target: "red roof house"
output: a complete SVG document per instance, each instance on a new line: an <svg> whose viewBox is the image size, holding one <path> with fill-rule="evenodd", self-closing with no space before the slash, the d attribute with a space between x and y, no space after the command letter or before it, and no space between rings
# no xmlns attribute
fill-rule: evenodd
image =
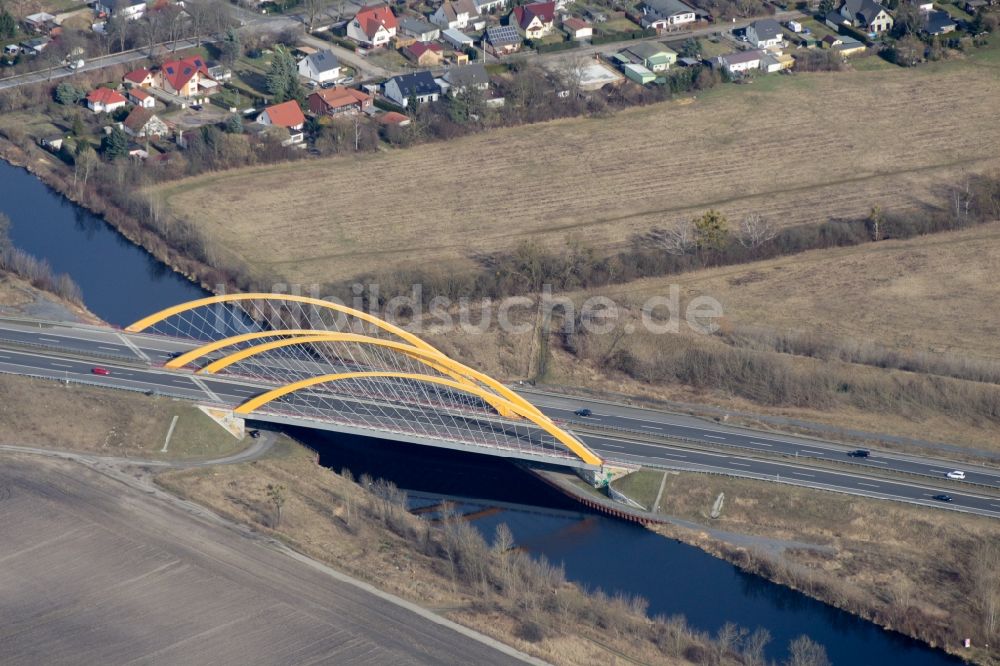
<svg viewBox="0 0 1000 666"><path fill-rule="evenodd" d="M398 24L395 16L389 6L384 4L363 7L348 25L347 37L365 46L378 47L386 45L396 35Z"/></svg>
<svg viewBox="0 0 1000 666"><path fill-rule="evenodd" d="M110 112L126 106L127 102L126 98L116 91L109 88L101 88L93 89L86 98L88 108L96 113L105 112Z"/></svg>
<svg viewBox="0 0 1000 666"><path fill-rule="evenodd" d="M416 42L403 49L403 55L421 66L435 66L440 64L443 56L443 48L438 44L430 42Z"/></svg>
<svg viewBox="0 0 1000 666"><path fill-rule="evenodd" d="M184 97L191 97L199 92L199 87L203 87L206 82L214 83L209 75L206 63L200 56L192 56L184 59L164 62L158 73L158 82L160 87L169 93Z"/></svg>
<svg viewBox="0 0 1000 666"><path fill-rule="evenodd" d="M307 101L310 112L319 115L336 115L342 113L354 113L370 109L373 103L372 96L356 89L337 86L333 88L320 90L311 94Z"/></svg>
<svg viewBox="0 0 1000 666"><path fill-rule="evenodd" d="M297 102L292 100L283 103L267 107L257 118L257 122L263 125L272 125L287 128L291 130L301 130L305 123L305 117Z"/></svg>
<svg viewBox="0 0 1000 666"><path fill-rule="evenodd" d="M512 21L525 35L529 39L534 39L542 37L548 34L553 30L555 14L555 2L540 2L516 7L511 14Z"/></svg>
<svg viewBox="0 0 1000 666"><path fill-rule="evenodd" d="M148 69L144 68L140 68L124 74L123 82L126 86L147 87L151 87L154 82L154 74Z"/></svg>

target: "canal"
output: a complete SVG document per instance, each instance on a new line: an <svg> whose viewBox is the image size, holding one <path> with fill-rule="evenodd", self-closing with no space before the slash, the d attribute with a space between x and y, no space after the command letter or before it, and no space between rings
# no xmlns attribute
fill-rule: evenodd
<svg viewBox="0 0 1000 666"><path fill-rule="evenodd" d="M412 493L414 505L437 502L440 497L457 498L459 508L497 507L472 521L488 540L499 522L507 523L521 548L565 567L567 578L590 588L641 595L648 600L650 614L683 614L695 628L713 633L727 621L752 629L762 625L773 634L768 657L783 660L788 642L803 633L824 645L833 664L855 666L898 664L925 666L961 663L945 654L797 593L746 573L693 547L660 537L642 528L591 513L529 475L502 460L371 439L298 431L292 434L320 452L322 465L388 479ZM103 221L46 187L31 174L0 161L0 210L12 220L11 237L15 245L50 263L55 271L69 274L81 287L87 308L106 321L123 326L163 307L202 296L206 293L125 239Z"/></svg>

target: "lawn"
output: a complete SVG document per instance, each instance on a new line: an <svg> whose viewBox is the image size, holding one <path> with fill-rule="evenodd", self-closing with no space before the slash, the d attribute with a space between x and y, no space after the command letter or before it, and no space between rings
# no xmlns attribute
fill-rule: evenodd
<svg viewBox="0 0 1000 666"><path fill-rule="evenodd" d="M637 233L694 216L714 206L735 220L752 209L785 226L815 223L835 217L865 216L874 204L898 210L916 208L939 195L933 190L967 172L999 166L1000 127L994 121L994 102L1000 95L1000 78L989 53L978 52L970 58L906 69L764 77L751 86L722 86L687 103L666 103L620 112L613 118L580 118L512 128L409 149L243 169L166 184L158 190L172 211L207 233L221 258L243 262L260 277L309 284L352 279L359 275L425 267L457 271L471 267L475 254L507 249L526 239L557 248L571 235L603 252L627 248ZM941 131L941 121L958 108L966 119L960 132ZM858 109L873 110L858 123Z"/></svg>

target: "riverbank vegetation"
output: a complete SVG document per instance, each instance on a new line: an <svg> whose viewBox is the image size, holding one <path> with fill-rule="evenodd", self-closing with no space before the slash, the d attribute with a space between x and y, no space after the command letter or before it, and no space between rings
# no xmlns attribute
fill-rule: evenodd
<svg viewBox="0 0 1000 666"><path fill-rule="evenodd" d="M24 280L37 289L50 293L76 307L81 307L83 303L81 291L74 281L66 274L56 274L46 260L40 260L26 252L13 246L9 237L10 219L0 211L0 274L9 274Z"/></svg>
<svg viewBox="0 0 1000 666"><path fill-rule="evenodd" d="M938 646L981 664L1000 664L1000 653L994 647L1000 639L1000 531L996 519L774 483L694 473L674 473L646 470L640 473L656 483L620 483L638 502L651 507L659 493L660 481L665 478L658 512L704 525L706 531L666 525L653 528L659 533L697 545L752 572L869 619L881 625ZM738 548L725 541L719 531L813 544L815 548ZM725 494L718 517L711 517L720 494ZM965 638L972 639L973 648L967 650L960 645Z"/></svg>
<svg viewBox="0 0 1000 666"><path fill-rule="evenodd" d="M505 524L498 527L491 541L486 540L465 520L445 505L433 521L409 513L404 492L387 482L363 476L355 481L348 470L341 474L316 465L313 453L287 441L271 456L253 463L206 469L167 472L156 478L167 489L205 505L219 513L277 537L301 551L393 593L418 602L468 626L555 664L602 664L613 661L761 666L770 662L763 653L770 640L766 630L747 631L728 624L712 637L689 626L682 617L647 617L645 600L595 591L588 593L566 580L562 568L522 553ZM787 664L818 666L827 663L822 647L803 637L790 646ZM794 661L807 655L811 661Z"/></svg>

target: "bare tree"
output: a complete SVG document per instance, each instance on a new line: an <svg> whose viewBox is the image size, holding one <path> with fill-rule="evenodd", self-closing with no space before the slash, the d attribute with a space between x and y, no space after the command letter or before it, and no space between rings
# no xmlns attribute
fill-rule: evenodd
<svg viewBox="0 0 1000 666"><path fill-rule="evenodd" d="M277 528L280 524L283 511L283 507L286 501L285 489L284 486L277 484L268 484L266 490L266 495L269 502L272 506L274 510L274 514L272 527Z"/></svg>
<svg viewBox="0 0 1000 666"><path fill-rule="evenodd" d="M777 234L776 230L767 218L755 212L751 212L741 220L737 240L742 246L752 249L756 249L775 238Z"/></svg>
<svg viewBox="0 0 1000 666"><path fill-rule="evenodd" d="M689 253L695 248L696 242L693 224L682 222L666 228L653 229L650 235L656 246L661 248L669 254L676 255L681 255Z"/></svg>
<svg viewBox="0 0 1000 666"><path fill-rule="evenodd" d="M803 634L789 643L789 656L785 663L786 666L830 666L830 662L828 658L824 647Z"/></svg>
<svg viewBox="0 0 1000 666"><path fill-rule="evenodd" d="M310 34L314 30L316 22L322 12L327 6L329 0L303 0L302 4L307 22L307 30Z"/></svg>
<svg viewBox="0 0 1000 666"><path fill-rule="evenodd" d="M741 654L742 663L746 666L764 666L767 662L766 660L765 649L771 640L771 634L766 628L757 628L745 641Z"/></svg>
<svg viewBox="0 0 1000 666"><path fill-rule="evenodd" d="M995 640L1000 632L1000 545L993 543L983 543L974 551L971 572L979 609L982 619L982 628L987 640Z"/></svg>
<svg viewBox="0 0 1000 666"><path fill-rule="evenodd" d="M964 183L954 186L952 193L952 197L956 222L961 223L967 220L972 199L970 178L966 177Z"/></svg>
<svg viewBox="0 0 1000 666"><path fill-rule="evenodd" d="M85 189L90 175L98 162L98 157L95 151L90 146L86 146L76 155L74 163L74 187L78 182L81 190Z"/></svg>

